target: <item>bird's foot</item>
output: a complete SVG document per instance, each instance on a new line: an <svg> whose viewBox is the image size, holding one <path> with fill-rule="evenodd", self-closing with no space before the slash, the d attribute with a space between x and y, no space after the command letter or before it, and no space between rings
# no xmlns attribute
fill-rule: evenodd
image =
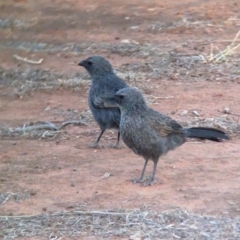
<svg viewBox="0 0 240 240"><path fill-rule="evenodd" d="M163 184L164 182L164 181L160 179L161 180L156 181L158 180L154 179L150 179L150 180L144 182L143 181L142 186L146 187L144 186L151 186L155 184L157 182L160 184Z"/></svg>
<svg viewBox="0 0 240 240"><path fill-rule="evenodd" d="M90 144L89 143L88 148L95 148L100 149L105 147L103 146L98 144L98 143L95 142Z"/></svg>
<svg viewBox="0 0 240 240"><path fill-rule="evenodd" d="M110 146L108 147L118 149L122 149L122 147L119 143L113 144L113 143L108 145Z"/></svg>
<svg viewBox="0 0 240 240"><path fill-rule="evenodd" d="M145 180L142 178L138 178L136 179L135 179L130 180L134 183L143 183Z"/></svg>
<svg viewBox="0 0 240 240"><path fill-rule="evenodd" d="M142 183L142 186L146 187L147 186L151 186L156 183L156 182L155 178L154 180L147 181Z"/></svg>

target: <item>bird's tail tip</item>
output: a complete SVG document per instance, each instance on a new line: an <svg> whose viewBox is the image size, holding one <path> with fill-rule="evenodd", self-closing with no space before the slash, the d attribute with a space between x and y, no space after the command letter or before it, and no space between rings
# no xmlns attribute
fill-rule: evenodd
<svg viewBox="0 0 240 240"><path fill-rule="evenodd" d="M194 138L203 139L220 142L224 140L229 140L230 138L228 134L221 130L213 128L203 127L193 127L191 128L187 128L185 129L185 133L188 138Z"/></svg>

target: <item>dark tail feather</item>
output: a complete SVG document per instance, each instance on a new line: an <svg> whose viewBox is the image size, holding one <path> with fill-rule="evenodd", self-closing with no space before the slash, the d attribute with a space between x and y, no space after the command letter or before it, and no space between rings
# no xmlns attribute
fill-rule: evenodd
<svg viewBox="0 0 240 240"><path fill-rule="evenodd" d="M224 139L229 139L229 136L224 132L220 130L214 128L198 127L194 127L190 128L185 128L183 129L186 136L186 137L191 138L205 139L218 142L223 140Z"/></svg>

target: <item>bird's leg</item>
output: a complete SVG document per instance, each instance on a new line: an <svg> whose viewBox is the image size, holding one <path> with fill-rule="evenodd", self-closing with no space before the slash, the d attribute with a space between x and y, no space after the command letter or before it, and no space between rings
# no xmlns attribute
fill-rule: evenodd
<svg viewBox="0 0 240 240"><path fill-rule="evenodd" d="M154 184L155 182L155 176L157 168L157 165L158 161L154 161L153 173L152 174L151 178L148 182L144 183L144 186L149 186Z"/></svg>
<svg viewBox="0 0 240 240"><path fill-rule="evenodd" d="M120 143L120 131L118 131L118 135L116 144L110 144L109 147L112 148L121 149L121 147L119 143Z"/></svg>
<svg viewBox="0 0 240 240"><path fill-rule="evenodd" d="M134 184L135 183L139 183L143 182L144 177L144 173L149 159L145 159L145 161L143 169L141 175L139 179L134 179L132 180Z"/></svg>
<svg viewBox="0 0 240 240"><path fill-rule="evenodd" d="M101 148L101 145L100 147L99 142L102 136L105 131L105 130L106 129L102 130L99 136L95 142L88 145L89 148Z"/></svg>

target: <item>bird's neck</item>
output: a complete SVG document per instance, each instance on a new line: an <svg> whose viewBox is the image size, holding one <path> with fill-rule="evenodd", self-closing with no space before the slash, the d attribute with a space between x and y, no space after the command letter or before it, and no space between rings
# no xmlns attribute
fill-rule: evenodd
<svg viewBox="0 0 240 240"><path fill-rule="evenodd" d="M121 109L121 115L124 116L129 116L127 117L135 116L139 116L143 114L143 115L146 114L147 114L148 107L146 106L140 105L142 106L135 105L133 106L128 106L128 108L126 109Z"/></svg>
<svg viewBox="0 0 240 240"><path fill-rule="evenodd" d="M109 72L96 71L98 72L90 73L91 78L93 82L99 81L99 79L105 79L109 77L109 76L113 74L114 73L109 71Z"/></svg>

